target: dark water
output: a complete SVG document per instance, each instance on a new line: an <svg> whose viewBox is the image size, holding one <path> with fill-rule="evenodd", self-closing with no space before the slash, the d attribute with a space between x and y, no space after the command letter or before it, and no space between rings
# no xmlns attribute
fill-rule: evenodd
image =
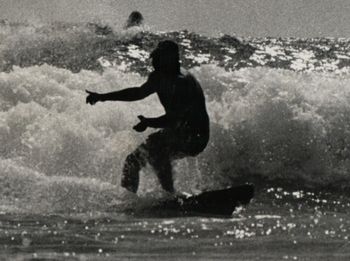
<svg viewBox="0 0 350 261"><path fill-rule="evenodd" d="M350 256L350 246L349 242L350 230L349 211L350 201L329 195L300 191L289 192L280 188L261 191L253 202L245 208L238 208L231 218L195 217L178 217L166 216L156 219L153 214L136 208L134 213L112 213L56 214L39 215L29 214L4 214L0 215L1 225L1 257L5 260L22 260L46 258L61 260L113 260L117 259L162 260L213 260L218 259L241 260L347 260Z"/></svg>

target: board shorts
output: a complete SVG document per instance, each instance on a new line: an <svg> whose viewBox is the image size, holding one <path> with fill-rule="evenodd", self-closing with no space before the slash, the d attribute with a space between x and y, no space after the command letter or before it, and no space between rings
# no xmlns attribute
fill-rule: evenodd
<svg viewBox="0 0 350 261"><path fill-rule="evenodd" d="M171 159L177 159L189 156L195 156L202 152L205 148L208 142L208 139L199 135L188 135L184 137L177 134L171 130L165 129L149 135L145 143L141 144L141 148L147 152L148 156L152 157L153 155L157 155L169 157Z"/></svg>

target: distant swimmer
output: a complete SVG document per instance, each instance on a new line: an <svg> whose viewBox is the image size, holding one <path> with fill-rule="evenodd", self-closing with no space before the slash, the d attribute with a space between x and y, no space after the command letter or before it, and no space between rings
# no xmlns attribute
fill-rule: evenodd
<svg viewBox="0 0 350 261"><path fill-rule="evenodd" d="M160 42L155 50L151 53L152 63L154 70L149 76L147 81L139 87L134 87L103 94L87 91L88 95L86 99L87 103L93 105L97 102L108 101L133 101L140 100L152 94L156 93L165 110L165 114L156 118L148 118L141 115L137 116L140 122L132 128L138 132L142 132L149 128L160 128L161 130L152 134L147 138L146 142L140 145L137 149L127 156L123 170L121 185L128 190L135 193L137 192L139 183L139 171L148 163L153 167L164 190L171 193L175 192L174 188L172 170L171 164L174 159L178 159L190 156L195 156L204 150L207 145L209 138L209 119L206 108L205 99L201 86L194 76L180 68L179 49L178 45L172 41L167 40Z"/></svg>
<svg viewBox="0 0 350 261"><path fill-rule="evenodd" d="M125 29L132 27L139 26L143 25L142 24L144 19L141 13L137 11L133 11L129 16L127 22L126 20Z"/></svg>

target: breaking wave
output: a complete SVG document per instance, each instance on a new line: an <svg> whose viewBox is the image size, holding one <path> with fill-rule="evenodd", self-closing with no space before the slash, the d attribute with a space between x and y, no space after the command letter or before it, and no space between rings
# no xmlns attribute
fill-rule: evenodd
<svg viewBox="0 0 350 261"><path fill-rule="evenodd" d="M106 92L132 86L138 86L146 80L145 76L150 69L148 59L149 52L160 39L171 38L179 42L183 49L183 62L200 81L205 93L211 121L211 135L209 144L205 151L197 157L180 160L174 163L175 175L175 186L178 190L192 192L252 181L261 187L281 183L309 189L347 189L350 179L350 77L346 47L350 41L331 39L252 39L245 41L229 36L214 39L187 32L153 33L137 30L120 32L113 29L101 31L104 27L95 24L75 25L68 24L42 25L0 24L0 211L40 211L55 212L103 210L120 203L118 199L121 193L119 183L124 159L155 130L150 129L141 134L133 131L132 126L137 123L137 115L156 116L163 114L163 109L155 95L134 103L112 102L99 103L94 106L85 104L86 90ZM162 191L149 165L141 175L140 197Z"/></svg>
<svg viewBox="0 0 350 261"><path fill-rule="evenodd" d="M104 92L142 84L145 78L136 73L120 71L114 68L106 69L103 74L84 70L79 73L47 65L23 68L15 67L12 72L0 74L0 90L1 118L0 125L1 153L0 166L1 202L2 206L51 210L98 209L114 204L119 191L120 176L125 157L143 141L152 130L142 134L136 133L130 128L137 122L136 116L141 113L148 116L162 115L163 111L155 95L132 104L121 102L106 102L91 106L85 104L85 89ZM192 73L198 77L206 94L211 123L211 138L208 147L200 156L177 161L174 165L176 186L179 190L192 191L216 188L258 177L270 182L281 180L304 187L345 186L350 180L349 144L350 136L350 76L335 76L330 73L299 73L287 70L262 68L249 68L229 72L216 65L204 65L191 69ZM161 189L149 166L142 175L140 195Z"/></svg>

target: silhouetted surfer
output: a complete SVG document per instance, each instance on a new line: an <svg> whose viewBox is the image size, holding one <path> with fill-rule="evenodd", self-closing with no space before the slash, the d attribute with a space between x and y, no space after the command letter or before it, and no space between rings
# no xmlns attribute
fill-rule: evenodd
<svg viewBox="0 0 350 261"><path fill-rule="evenodd" d="M124 27L127 29L128 28L136 26L140 26L143 22L144 19L141 13L137 11L133 11L129 16Z"/></svg>
<svg viewBox="0 0 350 261"><path fill-rule="evenodd" d="M152 134L148 138L145 143L141 144L134 152L127 156L124 167L121 185L130 191L137 193L139 181L139 171L148 162L154 169L164 190L173 193L174 191L171 162L172 160L182 158L188 156L195 156L202 152L208 143L209 135L209 118L206 110L205 99L201 86L194 77L180 68L179 53L179 49L177 44L169 40L160 42L155 50L151 53L152 63L154 70L149 76L148 80L140 87L129 88L114 92L104 94L100 94L88 91L86 102L92 105L99 101L133 101L140 100L156 92L164 108L166 113L158 118L147 118L143 116L138 116L140 122L132 128L139 132L143 132L147 127L156 128L161 128L162 130Z"/></svg>

